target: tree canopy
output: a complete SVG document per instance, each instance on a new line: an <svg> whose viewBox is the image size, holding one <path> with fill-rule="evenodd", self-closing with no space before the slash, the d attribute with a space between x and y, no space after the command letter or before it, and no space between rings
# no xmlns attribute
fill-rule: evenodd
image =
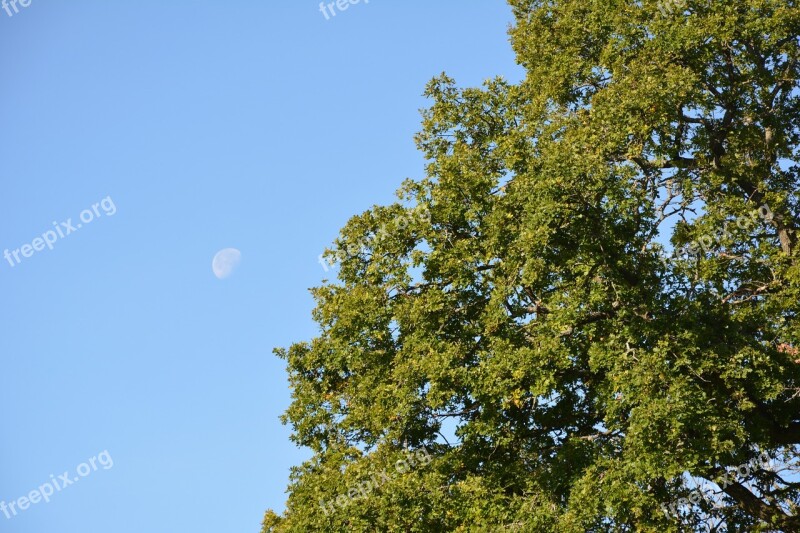
<svg viewBox="0 0 800 533"><path fill-rule="evenodd" d="M396 204L375 207L349 220L328 255L341 261L337 279L313 290L318 337L276 351L287 363L294 400L285 415L297 444L313 451L313 457L292 472L286 511L280 516L268 510L263 532L338 531L800 531L798 457L800 441L800 265L796 230L800 213L798 186L800 8L795 0L510 0L516 22L508 32L525 77L517 84L494 78L479 88L462 88L444 73L430 82L424 94L432 100L416 142L428 161L424 179L403 182Z"/></svg>

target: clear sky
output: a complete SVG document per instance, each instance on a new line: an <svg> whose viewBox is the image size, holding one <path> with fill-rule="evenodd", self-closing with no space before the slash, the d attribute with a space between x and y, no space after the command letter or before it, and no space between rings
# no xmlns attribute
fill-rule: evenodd
<svg viewBox="0 0 800 533"><path fill-rule="evenodd" d="M278 418L290 401L284 365L270 350L314 336L309 289L327 276L316 259L350 215L389 201L404 177L421 178L424 164L414 145L425 82L444 70L462 85L477 85L490 76L520 77L506 35L511 10L500 0L370 0L324 18L317 1L33 0L0 13L0 251L9 251L0 261L0 501L16 505L0 515L0 533L135 533L257 533L265 508L283 509L290 465L301 463L308 451L296 449ZM216 279L210 265L215 252L230 247L241 250L241 264L228 279ZM57 483L49 503L18 501L37 489L39 498Z"/></svg>

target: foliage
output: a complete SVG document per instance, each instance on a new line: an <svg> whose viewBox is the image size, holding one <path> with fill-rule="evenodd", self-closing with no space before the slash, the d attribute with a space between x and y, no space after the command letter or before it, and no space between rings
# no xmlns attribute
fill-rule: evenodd
<svg viewBox="0 0 800 533"><path fill-rule="evenodd" d="M800 204L798 185L800 10L795 0L685 0L681 9L665 10L652 0L511 0L517 24L510 30L513 48L527 76L517 85L495 78L480 88L461 89L445 74L431 81L425 94L432 100L416 142L429 161L425 179L403 183L397 204L374 208L349 220L330 255L342 258L338 279L313 290L320 336L277 351L287 362L294 399L285 416L297 444L312 449L314 457L293 471L286 513L266 515L264 531L697 531L800 531L800 485L795 474L800 440L800 334L800 265L796 233ZM322 507L377 471L391 469L403 452L427 447L433 460L392 478L365 497L348 498L346 507ZM715 500L688 501L695 481L714 480L765 452L774 468L757 468L716 488ZM722 235L713 245L686 255L668 253L707 235ZM766 204L774 216L754 219L749 214ZM664 511L680 500L676 516ZM745 216L751 224L732 224Z"/></svg>

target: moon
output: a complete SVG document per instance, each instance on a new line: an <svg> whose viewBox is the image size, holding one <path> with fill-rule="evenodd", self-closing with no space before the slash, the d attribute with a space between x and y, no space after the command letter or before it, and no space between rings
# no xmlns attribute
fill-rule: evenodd
<svg viewBox="0 0 800 533"><path fill-rule="evenodd" d="M241 259L241 253L238 249L232 248L225 248L216 253L212 262L212 270L215 276L219 279L223 279L229 277L238 265Z"/></svg>

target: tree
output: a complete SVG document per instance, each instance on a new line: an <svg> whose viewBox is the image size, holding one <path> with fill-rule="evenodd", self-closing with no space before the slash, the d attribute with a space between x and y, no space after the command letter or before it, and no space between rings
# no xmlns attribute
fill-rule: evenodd
<svg viewBox="0 0 800 533"><path fill-rule="evenodd" d="M431 81L425 93L432 100L417 140L429 163L424 180L404 182L394 205L376 207L349 220L329 255L342 261L338 279L313 290L320 336L275 352L287 361L294 399L283 420L292 425L294 442L315 452L311 459L293 471L286 513L268 512L263 531L799 531L800 347L800 265L796 231L800 209L798 186L800 8L795 0L681 0L666 4L648 0L511 0L515 18L510 41L527 76L517 85L495 78L480 88L461 89L445 74ZM400 473L396 462L424 450L430 455Z"/></svg>

